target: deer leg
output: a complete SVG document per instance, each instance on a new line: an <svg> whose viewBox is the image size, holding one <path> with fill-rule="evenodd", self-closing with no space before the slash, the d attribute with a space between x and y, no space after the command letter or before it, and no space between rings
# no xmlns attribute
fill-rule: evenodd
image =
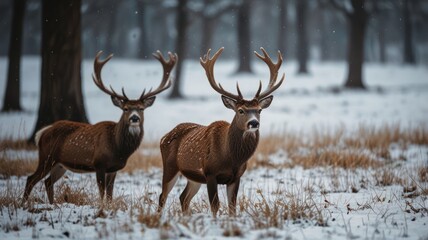
<svg viewBox="0 0 428 240"><path fill-rule="evenodd" d="M54 196L53 185L65 174L66 170L61 165L57 164L52 168L51 172L50 170L50 175L45 181L45 186L48 197L50 204L53 204L54 202Z"/></svg>
<svg viewBox="0 0 428 240"><path fill-rule="evenodd" d="M52 165L47 163L47 161L43 161L46 159L44 158L39 156L39 161L38 166L35 172L30 176L27 179L25 188L22 202L24 203L28 198L34 186L47 175L52 167Z"/></svg>
<svg viewBox="0 0 428 240"><path fill-rule="evenodd" d="M229 215L234 216L236 215L236 204L237 196L239 188L240 183L240 179L238 178L237 180L227 186L227 194L229 210Z"/></svg>
<svg viewBox="0 0 428 240"><path fill-rule="evenodd" d="M100 201L103 202L105 192L106 184L106 180L105 182L106 176L105 171L103 170L98 170L96 173L97 184L99 189L100 197Z"/></svg>
<svg viewBox="0 0 428 240"><path fill-rule="evenodd" d="M177 181L178 179L178 171L172 174L169 174L164 171L164 173L162 183L162 192L159 197L159 204L158 211L159 213L162 209L167 199L168 195Z"/></svg>
<svg viewBox="0 0 428 240"><path fill-rule="evenodd" d="M112 200L114 184L115 179L116 175L117 172L113 172L115 173L110 173L106 174L106 189L107 200L110 202Z"/></svg>
<svg viewBox="0 0 428 240"><path fill-rule="evenodd" d="M219 202L217 186L217 181L215 176L207 176L207 184L209 199L212 213L215 218L219 208Z"/></svg>
<svg viewBox="0 0 428 240"><path fill-rule="evenodd" d="M201 185L202 184L188 180L187 184L184 190L180 196L180 200L182 208L182 212L186 214L190 214L189 207L190 203L192 199L196 194L199 190Z"/></svg>

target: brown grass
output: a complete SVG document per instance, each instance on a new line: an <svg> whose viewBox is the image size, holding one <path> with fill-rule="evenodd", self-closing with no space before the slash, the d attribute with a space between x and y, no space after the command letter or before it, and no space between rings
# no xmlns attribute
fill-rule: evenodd
<svg viewBox="0 0 428 240"><path fill-rule="evenodd" d="M4 151L6 149L25 150L37 150L37 146L32 143L30 143L26 140L21 139L19 140L15 140L11 138L0 139L0 152Z"/></svg>
<svg viewBox="0 0 428 240"><path fill-rule="evenodd" d="M288 220L294 223L298 223L303 220L312 221L316 224L321 226L325 226L327 222L321 208L319 206L320 204L315 202L311 192L307 192L302 189L298 189L294 191L286 190L284 194L277 195L272 199L267 199L261 190L257 191L259 198L256 200L248 200L248 198L242 198L239 202L241 211L243 210L249 214L254 223L253 229L264 229L272 227L282 228Z"/></svg>
<svg viewBox="0 0 428 240"><path fill-rule="evenodd" d="M404 150L409 144L428 145L428 128L421 126L404 128L397 125L386 125L379 127L361 125L355 130L349 131L342 127L333 130L325 128L314 128L308 133L285 131L279 131L262 137L256 152L248 163L248 168L266 167L270 168L302 166L308 168L323 166L339 167L348 169L363 168L378 168L386 165L392 160L389 150L390 144L399 144ZM0 142L0 175L6 177L13 176L25 176L33 173L37 165L37 160L24 158L9 159L3 154L6 149L23 150L36 150L35 146L30 144L23 140L17 140L5 139ZM158 141L143 141L142 147L131 156L123 172L132 173L137 170L142 170L146 171L153 167L162 168L162 162ZM288 161L272 163L268 156L282 151L287 154ZM427 169L421 169L419 175L420 179L427 179Z"/></svg>
<svg viewBox="0 0 428 240"><path fill-rule="evenodd" d="M310 132L306 134L289 132L275 133L261 139L255 155L249 160L248 168L265 167L292 167L298 165L307 168L322 166L329 166L347 168L376 168L381 167L392 161L389 148L393 144L399 144L404 150L409 144L424 145L428 145L428 129L422 126L403 128L398 125L386 125L379 127L375 127L364 125L360 125L355 131L347 131L343 126L335 130L315 128ZM269 161L269 156L279 151L282 150L286 152L290 161L274 164Z"/></svg>
<svg viewBox="0 0 428 240"><path fill-rule="evenodd" d="M8 178L11 176L25 176L29 175L35 171L37 166L37 160L20 158L18 159L14 159L12 160L0 155L0 173L3 177Z"/></svg>
<svg viewBox="0 0 428 240"><path fill-rule="evenodd" d="M84 187L76 188L78 189L72 188L71 188L66 184L63 181L61 186L60 184L58 191L56 187L55 190L55 203L59 204L66 203L70 203L78 206L87 205L93 205L94 203L93 198L94 200L94 196L92 196L86 192L90 189L85 189Z"/></svg>

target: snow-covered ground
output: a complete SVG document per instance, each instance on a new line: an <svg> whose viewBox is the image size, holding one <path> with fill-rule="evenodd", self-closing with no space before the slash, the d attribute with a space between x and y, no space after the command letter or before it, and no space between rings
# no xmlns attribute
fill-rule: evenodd
<svg viewBox="0 0 428 240"><path fill-rule="evenodd" d="M421 189L428 189L428 183L417 180L417 169L428 166L428 146L411 145L404 147L390 146L392 162L388 167L393 172L397 172L409 186L395 184L383 186L376 177L386 169L345 169L330 167L303 168L298 166L293 168L257 168L247 171L242 178L239 196L241 207L236 218L229 218L226 213L225 187L220 187L221 213L217 220L210 216L206 188L203 187L191 203L195 213L191 216L181 216L178 197L185 186L184 178L180 180L169 196L166 209L160 220L161 227L150 228L144 216L155 216L156 205L160 190L162 170L157 168L131 173L119 173L115 184L115 195L118 209L107 209L107 218L94 218L98 211L96 202L80 206L68 203L53 205L38 203L29 209L13 206L0 208L0 239L58 238L91 239L124 239L195 238L220 239L233 234L240 239L363 239L428 239L428 195L420 194ZM345 126L350 132L360 124L370 125L397 124L403 126L428 126L428 70L426 66L411 67L407 66L367 64L364 75L369 91L334 91L343 84L346 68L345 63L311 63L310 68L311 74L306 76L296 76L296 64L287 62L281 71L286 73L286 82L274 95L274 100L270 108L262 112L261 137L280 129L286 129L304 134L316 128L338 129ZM231 120L234 113L224 107L218 94L210 88L200 63L190 61L185 65L183 91L187 99L175 101L166 100L167 93L162 93L151 108L145 110L145 141L156 141L178 123L191 121L203 124L207 124L215 120ZM22 103L26 111L22 113L0 114L0 138L10 137L21 138L30 135L36 119L39 95L40 59L26 57L23 61ZM162 73L160 63L113 59L104 67L103 80L118 90L123 86L128 96L138 97L144 87L158 86ZM85 61L83 65L84 94L87 113L91 123L106 120L117 120L121 112L111 104L110 98L96 88L91 79L92 61ZM255 92L260 78L266 86L268 79L268 71L266 65L254 63L255 75L233 75L236 63L220 60L215 67L216 79L227 89L233 91L238 80L245 96L250 99ZM66 185L77 191L82 191L93 199L98 197L94 174L77 174L67 173L67 177L57 183L55 195ZM26 178L13 176L0 180L0 192L20 198ZM14 161L14 154L36 161L36 152L5 150L0 155ZM283 212L293 207L302 208L302 214L308 214L296 220L275 215L275 211ZM44 186L40 182L31 193L43 202L47 201ZM268 158L274 163L290 161L287 155L280 152ZM5 82L4 76L0 76L0 99L3 98ZM0 73L5 73L7 64L4 58L0 60ZM412 187L415 183L417 190L408 191L402 187ZM420 196L408 196L418 191Z"/></svg>

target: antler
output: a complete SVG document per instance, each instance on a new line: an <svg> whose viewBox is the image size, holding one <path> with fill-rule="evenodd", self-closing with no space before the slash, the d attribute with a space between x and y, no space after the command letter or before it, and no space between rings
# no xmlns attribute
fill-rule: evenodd
<svg viewBox="0 0 428 240"><path fill-rule="evenodd" d="M268 66L270 70L270 78L269 82L268 87L266 90L261 93L261 91L262 85L260 80L260 82L258 90L254 98L257 99L262 99L268 96L274 91L282 84L285 77L285 72L280 80L277 84L278 71L283 61L281 52L279 50L278 53L278 60L276 64L272 62L272 60L264 48L260 48L263 53L264 56L262 56L255 51L254 52L256 56L265 62Z"/></svg>
<svg viewBox="0 0 428 240"><path fill-rule="evenodd" d="M236 100L243 99L238 83L236 84L238 95L233 94L224 90L221 84L217 84L214 77L214 65L217 59L221 54L225 47L221 47L214 55L211 59L210 56L211 49L207 50L207 54L200 58L200 62L203 68L205 69L208 80L212 88L218 92L219 93L223 95Z"/></svg>
<svg viewBox="0 0 428 240"><path fill-rule="evenodd" d="M148 93L145 93L145 88L144 90L140 97L140 101L153 96L165 90L170 87L172 83L171 81L170 74L175 65L178 60L178 58L177 54L173 54L170 52L168 52L169 58L168 62L165 60L161 52L159 50L155 53L153 53L153 56L160 61L163 67L163 78L159 86L153 91L150 89Z"/></svg>
<svg viewBox="0 0 428 240"><path fill-rule="evenodd" d="M99 51L96 56L94 62L94 72L92 76L94 82L99 89L113 97L115 97L122 100L127 101L129 100L125 93L123 87L122 89L122 93L123 95L116 93L110 85L110 89L106 88L102 81L101 75L101 71L103 67L113 56L113 54L111 54L104 60L99 60L99 58L103 51Z"/></svg>

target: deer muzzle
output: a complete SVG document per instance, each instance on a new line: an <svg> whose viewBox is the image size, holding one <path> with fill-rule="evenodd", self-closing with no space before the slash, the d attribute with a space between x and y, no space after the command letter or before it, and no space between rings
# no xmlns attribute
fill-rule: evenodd
<svg viewBox="0 0 428 240"><path fill-rule="evenodd" d="M254 119L252 120L247 123L247 127L248 131L254 131L258 130L260 125L259 122L260 121L258 121Z"/></svg>
<svg viewBox="0 0 428 240"><path fill-rule="evenodd" d="M140 123L140 117L136 114L132 114L129 119L130 124L133 125L135 124L136 125Z"/></svg>

